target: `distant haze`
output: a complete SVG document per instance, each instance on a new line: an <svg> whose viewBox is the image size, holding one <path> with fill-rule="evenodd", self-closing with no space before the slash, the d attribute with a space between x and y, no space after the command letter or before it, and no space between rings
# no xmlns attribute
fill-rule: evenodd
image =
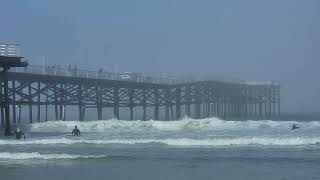
<svg viewBox="0 0 320 180"><path fill-rule="evenodd" d="M208 1L182 0L95 0L91 1L79 0L30 0L26 1L12 0L2 0L0 4L1 8L0 42L21 44L22 55L29 59L31 64L42 65L42 57L45 56L45 64L75 64L84 69L97 69L101 67L112 69L117 65L118 71L142 72L151 75L185 75L218 76L250 80L273 80L282 84L282 110L286 112L320 112L319 102L320 98L320 1L316 0L234 0Z"/></svg>

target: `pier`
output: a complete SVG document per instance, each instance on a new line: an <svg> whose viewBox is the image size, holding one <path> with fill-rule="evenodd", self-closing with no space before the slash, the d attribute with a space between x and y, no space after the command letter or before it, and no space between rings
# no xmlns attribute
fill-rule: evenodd
<svg viewBox="0 0 320 180"><path fill-rule="evenodd" d="M104 119L102 112L108 108L112 109L113 117L117 119L126 119L120 115L121 110L126 109L129 113L128 120L133 120L135 112L141 114L139 120L147 120L150 116L155 120L173 120L180 119L185 116L197 119L211 117L218 117L224 119L234 119L239 120L250 119L254 120L265 119L274 119L280 117L280 85L274 82L268 81L252 81L202 80L181 80L162 78L145 77L138 74L133 75L105 72L101 70L97 71L85 71L74 68L67 68L35 66L31 66L25 67L14 67L9 69L2 73L0 77L1 111L1 127L10 128L10 123L21 123L21 116L28 117L29 123L53 120L68 120L66 114L66 108L72 106L78 108L78 121L85 121L86 117L86 110L90 108L96 109L96 116L98 120ZM54 111L54 119L48 119L48 110ZM21 108L27 109L26 114L22 114ZM8 111L10 106L13 111ZM139 107L139 112L134 111ZM2 60L7 57L2 56Z"/></svg>

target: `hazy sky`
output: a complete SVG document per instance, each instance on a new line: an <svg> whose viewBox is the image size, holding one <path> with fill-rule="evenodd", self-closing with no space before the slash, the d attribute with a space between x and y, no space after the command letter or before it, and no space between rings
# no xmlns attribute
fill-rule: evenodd
<svg viewBox="0 0 320 180"><path fill-rule="evenodd" d="M81 68L90 69L96 69L100 67L113 68L117 63L118 71L137 71L155 75L168 74L218 75L249 80L273 80L282 84L282 110L286 112L320 112L320 15L320 0L314 0L215 0L111 0L0 0L0 42L11 42L21 44L23 55L28 58L31 64L42 65L42 56L46 57L46 64L78 64Z"/></svg>

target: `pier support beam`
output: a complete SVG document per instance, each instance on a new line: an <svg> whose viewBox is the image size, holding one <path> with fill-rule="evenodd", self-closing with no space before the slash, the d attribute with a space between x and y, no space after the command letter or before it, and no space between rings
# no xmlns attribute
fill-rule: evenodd
<svg viewBox="0 0 320 180"><path fill-rule="evenodd" d="M48 94L46 93L48 93L46 90L45 97L45 122L49 121L48 120L48 103L49 105L48 98Z"/></svg>
<svg viewBox="0 0 320 180"><path fill-rule="evenodd" d="M146 112L146 106L147 108L146 101L146 91L144 88L142 93L143 93L142 105L143 107L143 113L142 120L145 121L146 121L146 115L147 117Z"/></svg>
<svg viewBox="0 0 320 180"><path fill-rule="evenodd" d="M270 87L268 90L268 99L267 97L268 101L268 119L272 119L272 90Z"/></svg>
<svg viewBox="0 0 320 180"><path fill-rule="evenodd" d="M13 115L12 113L13 117L12 115L13 119L13 122L15 125L16 121L16 103L15 105L16 99L16 95L15 88L16 90L15 81L14 79L12 82L12 88L13 92L12 97L12 111Z"/></svg>
<svg viewBox="0 0 320 180"><path fill-rule="evenodd" d="M28 96L29 100L29 104L28 102L29 110L29 123L32 123L33 122L32 109L32 93L31 89L32 91L31 86L32 82L31 81L28 85L28 92L29 98Z"/></svg>
<svg viewBox="0 0 320 180"><path fill-rule="evenodd" d="M280 119L281 115L281 106L280 101L281 103L280 92L280 87L277 88L277 92L278 106L278 116Z"/></svg>
<svg viewBox="0 0 320 180"><path fill-rule="evenodd" d="M1 102L0 102L1 104L1 108L0 106L1 112L1 128L5 128L5 120L4 109L5 101L4 96L2 97L0 97L1 98ZM3 94L3 83L4 82L0 81L0 94ZM2 71L1 73L3 73Z"/></svg>
<svg viewBox="0 0 320 180"><path fill-rule="evenodd" d="M276 101L277 103L276 98L276 92L274 88L273 87L272 94L272 118L274 119L276 116Z"/></svg>
<svg viewBox="0 0 320 180"><path fill-rule="evenodd" d="M180 88L176 88L176 98L175 96L176 100L176 118L178 121L181 117L181 90Z"/></svg>
<svg viewBox="0 0 320 180"><path fill-rule="evenodd" d="M134 102L134 94L135 92L133 88L129 89L129 103L130 115L130 119L132 122L133 118L133 114Z"/></svg>
<svg viewBox="0 0 320 180"><path fill-rule="evenodd" d="M83 99L83 86L81 82L79 85L78 83L78 95L79 105L78 103L79 109L79 121L83 121L84 119L84 114Z"/></svg>
<svg viewBox="0 0 320 180"><path fill-rule="evenodd" d="M258 110L257 106L258 102L258 96L257 89L255 89L253 90L254 98L253 102L254 106L254 119L259 119L257 118L258 116Z"/></svg>
<svg viewBox="0 0 320 180"><path fill-rule="evenodd" d="M244 94L245 98L244 96L245 100L244 105L245 106L244 111L245 111L244 114L245 119L247 119L249 116L249 95L248 88L246 87L244 88L245 92Z"/></svg>
<svg viewBox="0 0 320 180"><path fill-rule="evenodd" d="M18 121L19 125L21 122L21 118L22 106L20 105L18 105Z"/></svg>
<svg viewBox="0 0 320 180"><path fill-rule="evenodd" d="M155 120L159 120L159 90L158 89L154 89L155 102L154 113L154 118Z"/></svg>
<svg viewBox="0 0 320 180"><path fill-rule="evenodd" d="M63 85L64 84L60 83L59 92L59 120L63 120Z"/></svg>
<svg viewBox="0 0 320 180"><path fill-rule="evenodd" d="M220 103L221 105L220 101L221 101L219 96L217 97L216 98L216 116L220 118L221 117L220 108Z"/></svg>
<svg viewBox="0 0 320 180"><path fill-rule="evenodd" d="M9 102L8 82L7 72L9 68L4 67L3 70L2 74L3 76L3 85L4 91L3 98L1 104L1 110L3 115L3 109L4 109L5 127L5 136L9 136L11 133L10 117Z"/></svg>
<svg viewBox="0 0 320 180"><path fill-rule="evenodd" d="M190 107L191 103L190 90L190 86L186 86L185 92L186 90L185 94L186 104L186 114L189 118L191 115Z"/></svg>
<svg viewBox="0 0 320 180"><path fill-rule="evenodd" d="M58 120L59 119L58 114L58 96L57 89L57 85L54 85L54 104L55 110L54 108L55 112L55 120Z"/></svg>
<svg viewBox="0 0 320 180"><path fill-rule="evenodd" d="M38 92L37 101L37 122L40 122L40 113L41 115L40 109L41 111L40 104L40 94L41 88L40 90L41 86L40 82L38 82L38 87L37 88Z"/></svg>
<svg viewBox="0 0 320 180"><path fill-rule="evenodd" d="M114 118L119 119L117 120L121 119L119 117L119 97L118 92L119 94L119 89L118 87L114 87Z"/></svg>
<svg viewBox="0 0 320 180"><path fill-rule="evenodd" d="M195 117L196 119L200 119L201 117L201 96L200 92L201 94L200 87L198 86L196 86L195 89L196 102L195 103Z"/></svg>
<svg viewBox="0 0 320 180"><path fill-rule="evenodd" d="M170 104L170 108L171 116L170 120L174 120L174 115L173 104Z"/></svg>
<svg viewBox="0 0 320 180"><path fill-rule="evenodd" d="M101 86L98 85L100 84L96 84L95 88L96 94L96 100L97 112L98 120L102 120L102 97Z"/></svg>
<svg viewBox="0 0 320 180"><path fill-rule="evenodd" d="M5 113L4 108L4 104L2 104L1 107L1 128L5 128L5 114L4 111Z"/></svg>
<svg viewBox="0 0 320 180"><path fill-rule="evenodd" d="M170 100L169 93L169 89L165 89L165 102L166 100L165 105L165 120L167 120L168 122L169 118L169 112Z"/></svg>

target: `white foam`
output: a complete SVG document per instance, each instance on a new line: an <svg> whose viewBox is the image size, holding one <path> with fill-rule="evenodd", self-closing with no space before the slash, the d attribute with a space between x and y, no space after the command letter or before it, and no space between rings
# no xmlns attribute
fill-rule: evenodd
<svg viewBox="0 0 320 180"><path fill-rule="evenodd" d="M21 160L32 159L46 159L44 160L53 159L71 159L86 158L84 159L91 158L103 158L108 156L102 155L79 155L61 154L41 154L37 152L25 153L18 153L4 152L0 152L0 160L3 159Z"/></svg>
<svg viewBox="0 0 320 180"><path fill-rule="evenodd" d="M76 124L82 132L99 132L97 137L97 134L80 137L86 139L77 139L62 137L57 137L42 139L30 139L18 141L14 140L0 140L0 145L15 145L24 144L28 145L39 144L45 145L56 144L66 144L64 145L74 144L137 144L158 143L177 146L217 146L240 145L281 145L285 146L300 145L312 145L320 143L320 122L315 121L311 122L277 121L268 120L256 121L251 120L241 121L227 121L216 118L210 118L198 120L187 118L177 121L127 121L111 119L111 120L81 122L77 121L54 121L41 123L37 123L30 125L30 132L70 132ZM289 130L293 122L304 128L295 131ZM103 134L103 132L111 132L111 134ZM109 139L100 139L100 134L102 138L111 138ZM192 130L186 132L183 130ZM156 136L148 136L150 134Z"/></svg>
<svg viewBox="0 0 320 180"><path fill-rule="evenodd" d="M179 138L175 139L171 138L165 139L122 139L100 140L76 139L69 139L65 138L57 139L49 139L29 140L25 141L5 140L0 140L0 145L46 145L63 144L67 145L76 144L122 144L140 144L157 143L176 146L219 146L242 145L276 145L285 146L308 145L314 145L320 143L320 137L242 137L240 138L223 138L201 139Z"/></svg>
<svg viewBox="0 0 320 180"><path fill-rule="evenodd" d="M53 121L41 123L37 123L30 125L30 132L70 132L76 124L82 132L104 132L110 130L136 130L134 131L157 130L174 131L181 130L196 130L200 129L219 130L250 130L279 128L284 129L288 129L294 123L298 124L304 127L303 129L314 128L320 128L320 122L315 121L311 122L278 121L265 120L259 121L248 120L244 121L227 121L216 118L210 118L198 120L187 118L177 121L156 121L152 120L148 121L128 121L111 119L111 120L81 122L77 121Z"/></svg>

